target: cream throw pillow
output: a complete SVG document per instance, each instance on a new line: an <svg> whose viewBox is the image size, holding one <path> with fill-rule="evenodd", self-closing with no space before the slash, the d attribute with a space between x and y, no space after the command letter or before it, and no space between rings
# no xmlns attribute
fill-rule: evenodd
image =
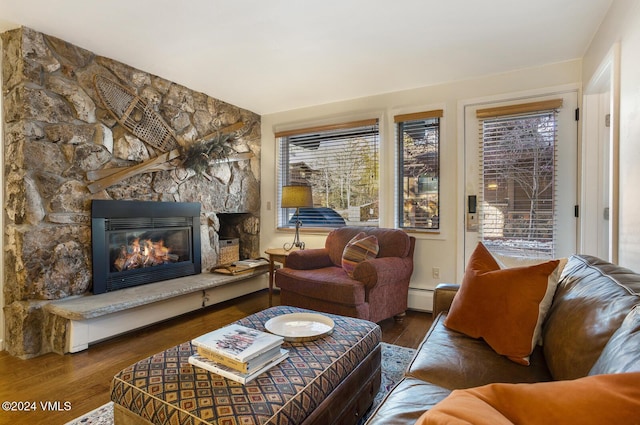
<svg viewBox="0 0 640 425"><path fill-rule="evenodd" d="M379 249L378 240L376 236L372 235L367 236L365 232L360 232L349 241L343 250L342 261L342 268L346 271L349 276L353 278L353 271L358 264L363 261L372 259L377 256Z"/></svg>

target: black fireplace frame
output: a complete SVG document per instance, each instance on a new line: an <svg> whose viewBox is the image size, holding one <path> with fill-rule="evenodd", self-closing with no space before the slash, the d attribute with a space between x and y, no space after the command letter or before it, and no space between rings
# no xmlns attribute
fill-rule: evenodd
<svg viewBox="0 0 640 425"><path fill-rule="evenodd" d="M92 235L93 293L98 294L175 278L185 276L200 274L201 268L200 203L109 200L92 200ZM187 261L118 273L112 273L110 270L107 232L112 224L110 219L131 219L131 227L127 227L127 220L122 225L119 220L118 230L136 230L135 226L142 220L146 227L170 228L173 223L177 226L183 226L186 222L191 229L191 261Z"/></svg>

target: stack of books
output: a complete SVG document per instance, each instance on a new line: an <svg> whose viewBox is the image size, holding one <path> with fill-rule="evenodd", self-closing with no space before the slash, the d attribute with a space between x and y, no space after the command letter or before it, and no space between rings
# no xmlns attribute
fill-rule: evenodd
<svg viewBox="0 0 640 425"><path fill-rule="evenodd" d="M196 338L191 341L197 351L188 360L190 364L217 374L240 383L245 384L288 357L288 351L282 348L283 337L236 324L232 324Z"/></svg>

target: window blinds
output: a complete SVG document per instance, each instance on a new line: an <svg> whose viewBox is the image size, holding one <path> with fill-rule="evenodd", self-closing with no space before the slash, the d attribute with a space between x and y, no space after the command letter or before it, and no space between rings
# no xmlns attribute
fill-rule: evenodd
<svg viewBox="0 0 640 425"><path fill-rule="evenodd" d="M525 254L532 257L553 258L556 232L556 213L555 209L557 142L557 109L538 110L526 107L503 113L494 109L486 118L480 120L480 198L479 212L481 239L494 252L505 254ZM561 100L559 105L555 103L543 105L557 107L561 106Z"/></svg>
<svg viewBox="0 0 640 425"><path fill-rule="evenodd" d="M367 212L367 225L377 225L377 215L379 159L379 127L377 119L372 119L275 133L280 145L278 199L280 205L282 186L300 184L312 186L314 206L331 208L352 222L362 220L360 209ZM279 226L287 227L289 213L278 208Z"/></svg>
<svg viewBox="0 0 640 425"><path fill-rule="evenodd" d="M399 157L398 172L399 193L398 206L398 224L400 228L438 230L440 226L439 195L440 147L440 119L443 115L443 110L435 110L394 116L397 128L398 153Z"/></svg>

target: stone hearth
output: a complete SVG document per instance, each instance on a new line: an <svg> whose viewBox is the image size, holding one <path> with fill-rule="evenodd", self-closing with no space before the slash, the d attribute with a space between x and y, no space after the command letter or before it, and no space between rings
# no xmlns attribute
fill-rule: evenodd
<svg viewBox="0 0 640 425"><path fill-rule="evenodd" d="M5 172L6 215L4 264L5 330L6 349L13 355L27 358L51 351L63 352L67 324L43 307L52 301L85 294L92 290L90 208L92 199L137 200L201 203L202 269L206 270L217 264L220 224L219 214L238 214L243 222L234 224L234 231L240 228L243 256L258 256L260 195L259 191L260 161L260 116L190 89L28 28L21 28L2 33ZM235 124L236 128L226 146L230 153L227 161L210 161L202 174L183 167L179 158L163 169L133 176L93 193L89 189L88 172L118 167L129 167L163 153L128 131L110 115L95 90L94 78L97 74L132 90L167 123L175 135L183 156L186 149L208 135Z"/></svg>

